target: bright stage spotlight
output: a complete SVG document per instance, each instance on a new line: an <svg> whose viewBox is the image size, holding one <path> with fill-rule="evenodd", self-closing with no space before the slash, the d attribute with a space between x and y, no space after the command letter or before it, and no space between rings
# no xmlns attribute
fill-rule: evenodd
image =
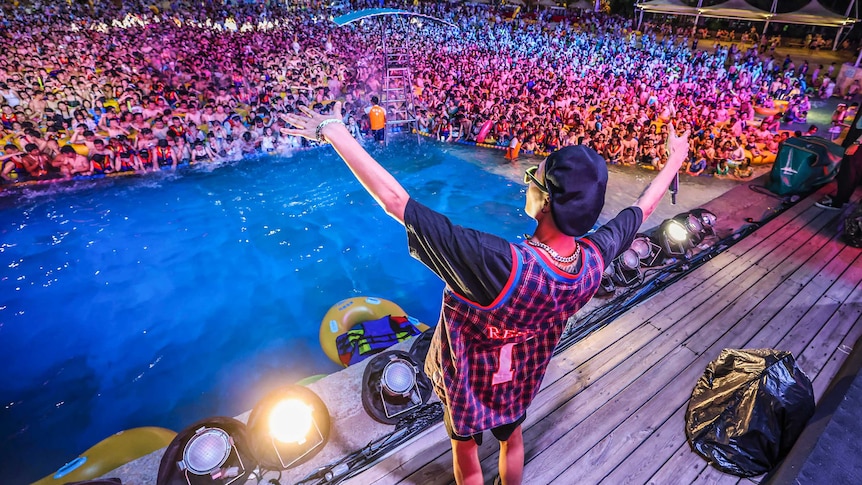
<svg viewBox="0 0 862 485"><path fill-rule="evenodd" d="M213 417L196 423L179 433L166 449L160 464L157 480L158 485L205 485L214 484L225 485L243 483L256 466L257 462L248 447L246 440L246 427L242 422L226 417Z"/></svg>
<svg viewBox="0 0 862 485"><path fill-rule="evenodd" d="M262 467L273 470L284 470L298 465L308 460L321 450L327 441L330 429L330 418L328 410L322 400L310 389L300 386L287 386L271 393L258 403L250 414L248 422L252 451L259 461Z"/></svg>
<svg viewBox="0 0 862 485"><path fill-rule="evenodd" d="M657 234L658 243L667 256L674 257L684 257L687 250L701 243L705 238L714 234L714 227L717 219L715 215L706 209L695 209L690 212L679 214L670 219L664 221L659 227Z"/></svg>
<svg viewBox="0 0 862 485"><path fill-rule="evenodd" d="M689 239L689 233L684 223L674 219L666 219L659 227L657 231L657 239L659 245L667 256L672 257L684 257L687 251L691 246Z"/></svg>

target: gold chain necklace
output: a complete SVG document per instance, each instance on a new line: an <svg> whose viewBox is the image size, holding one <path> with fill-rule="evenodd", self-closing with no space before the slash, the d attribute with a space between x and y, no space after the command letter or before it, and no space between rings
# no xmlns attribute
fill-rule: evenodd
<svg viewBox="0 0 862 485"><path fill-rule="evenodd" d="M581 247L576 241L576 250L571 256L565 257L560 256L553 248L541 242L528 237L526 241L529 244L535 247L545 250L551 257L551 258L560 263L566 264L570 264L576 261L580 254Z"/></svg>

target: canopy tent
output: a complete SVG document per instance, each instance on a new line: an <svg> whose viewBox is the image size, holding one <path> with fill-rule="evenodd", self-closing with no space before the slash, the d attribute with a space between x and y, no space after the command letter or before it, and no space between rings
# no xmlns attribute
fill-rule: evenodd
<svg viewBox="0 0 862 485"><path fill-rule="evenodd" d="M775 14L770 20L771 22L834 27L841 27L848 26L857 20L833 12L822 6L818 0L812 0L802 8L794 12Z"/></svg>
<svg viewBox="0 0 862 485"><path fill-rule="evenodd" d="M820 4L818 0L812 0L804 7L794 12L782 13L774 13L777 2L773 2L772 11L761 10L749 4L744 0L731 0L709 7L692 7L685 4L680 0L654 0L639 3L636 8L641 10L641 14L646 13L665 15L680 15L741 20L785 23L811 25L831 27L842 27L851 25L859 20L847 16L849 12L844 16L831 12Z"/></svg>
<svg viewBox="0 0 862 485"><path fill-rule="evenodd" d="M698 9L698 13L704 17L743 20L756 21L767 21L772 14L769 12L755 7L749 4L744 0L729 0L726 2L709 7L705 7Z"/></svg>
<svg viewBox="0 0 862 485"><path fill-rule="evenodd" d="M680 0L651 0L653 1L643 2L637 5L636 7L647 13L653 13L671 15L683 15L694 16L698 15L698 9L695 7L689 6L685 4Z"/></svg>
<svg viewBox="0 0 862 485"><path fill-rule="evenodd" d="M570 1L567 6L568 9L594 10L594 3L588 0L580 0L578 1Z"/></svg>

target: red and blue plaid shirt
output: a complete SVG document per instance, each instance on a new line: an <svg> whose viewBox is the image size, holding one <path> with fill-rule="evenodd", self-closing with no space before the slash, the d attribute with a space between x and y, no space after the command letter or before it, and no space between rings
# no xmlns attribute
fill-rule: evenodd
<svg viewBox="0 0 862 485"><path fill-rule="evenodd" d="M425 370L434 383L438 395L448 408L455 433L464 437L513 422L522 416L538 392L548 364L567 322L597 291L604 268L604 262L598 248L587 238L580 240L582 261L578 274L570 274L558 268L528 245L511 245L513 263L511 273L502 292L490 305L483 307L456 294L447 287L444 293L443 308L425 364Z"/></svg>

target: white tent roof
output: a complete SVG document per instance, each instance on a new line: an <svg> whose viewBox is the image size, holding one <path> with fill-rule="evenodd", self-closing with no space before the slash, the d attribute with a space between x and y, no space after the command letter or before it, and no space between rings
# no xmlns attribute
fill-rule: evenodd
<svg viewBox="0 0 862 485"><path fill-rule="evenodd" d="M653 1L644 2L636 6L647 13L658 13L672 15L697 15L697 8L686 5L680 0L651 0Z"/></svg>
<svg viewBox="0 0 862 485"><path fill-rule="evenodd" d="M755 7L749 4L744 0L727 0L729 1L709 7L704 7L698 10L701 16L708 17L749 20L758 21L765 21L771 16L770 12Z"/></svg>
<svg viewBox="0 0 862 485"><path fill-rule="evenodd" d="M854 23L856 19L849 18L833 12L822 6L818 0L812 0L802 8L794 12L777 14L770 20L773 22L812 25L838 27Z"/></svg>
<svg viewBox="0 0 862 485"><path fill-rule="evenodd" d="M594 10L594 2L587 0L579 0L581 1L571 2L568 4L568 8L571 9Z"/></svg>
<svg viewBox="0 0 862 485"><path fill-rule="evenodd" d="M684 4L679 0L653 0L636 5L636 7L646 13L670 15L684 15L755 21L768 21L773 22L838 27L849 25L858 21L857 19L845 17L830 11L821 5L818 0L812 0L800 10L793 12L777 14L757 8L749 4L744 0L729 0L720 4L709 7L696 8Z"/></svg>

